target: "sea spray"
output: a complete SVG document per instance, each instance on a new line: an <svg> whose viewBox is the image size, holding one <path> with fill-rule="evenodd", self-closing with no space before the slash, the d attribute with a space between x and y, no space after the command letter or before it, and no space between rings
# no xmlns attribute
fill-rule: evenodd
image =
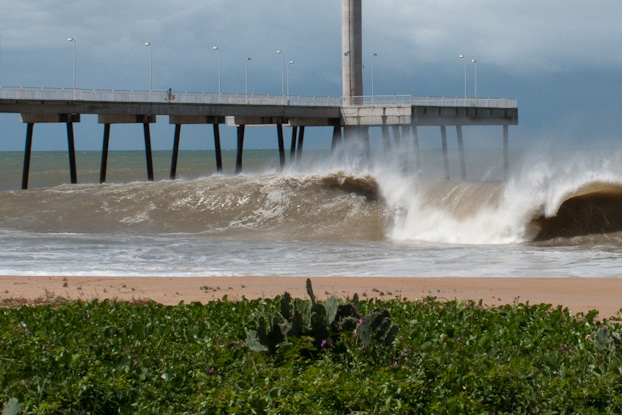
<svg viewBox="0 0 622 415"><path fill-rule="evenodd" d="M375 172L383 198L392 219L392 224L387 230L387 237L397 240L406 240L453 244L511 244L560 237L617 232L622 230L622 222L618 213L622 206L622 171L619 154L613 154L605 158L583 154L554 160L543 155L525 162L515 169L506 183L480 183L438 180L400 174L394 170L380 169Z"/></svg>

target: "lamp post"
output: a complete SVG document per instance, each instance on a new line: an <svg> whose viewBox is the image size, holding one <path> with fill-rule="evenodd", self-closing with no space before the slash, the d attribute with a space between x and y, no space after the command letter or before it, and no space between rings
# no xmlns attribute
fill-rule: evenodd
<svg viewBox="0 0 622 415"><path fill-rule="evenodd" d="M472 61L474 64L474 83L475 89L474 96L476 100L477 98L477 61L478 60L474 59Z"/></svg>
<svg viewBox="0 0 622 415"><path fill-rule="evenodd" d="M284 96L284 89L285 63L285 54L282 50L278 50L277 49L276 54L280 54L282 58L282 96Z"/></svg>
<svg viewBox="0 0 622 415"><path fill-rule="evenodd" d="M153 58L153 47L152 43L148 42L145 42L144 45L150 49L150 62L149 81L149 87L150 97L151 99L152 87L152 78Z"/></svg>
<svg viewBox="0 0 622 415"><path fill-rule="evenodd" d="M289 66L294 64L294 62L295 61L291 60L288 62L287 69L287 96L289 96Z"/></svg>
<svg viewBox="0 0 622 415"><path fill-rule="evenodd" d="M372 103L375 94L374 93L374 58L379 55L378 54L374 52L371 57L371 73L372 99Z"/></svg>
<svg viewBox="0 0 622 415"><path fill-rule="evenodd" d="M245 76L246 94L246 99L248 99L248 69L249 61L253 60L251 59L253 58L247 57L245 60L246 65L245 70Z"/></svg>
<svg viewBox="0 0 622 415"><path fill-rule="evenodd" d="M213 50L218 52L218 91L219 97L221 94L221 50L219 46L213 46L212 48Z"/></svg>
<svg viewBox="0 0 622 415"><path fill-rule="evenodd" d="M69 37L66 41L73 43L73 88L75 91L76 87L76 41L73 37Z"/></svg>
<svg viewBox="0 0 622 415"><path fill-rule="evenodd" d="M460 59L464 59L464 95L466 101L467 95L467 73L466 60L466 56L461 54L459 57Z"/></svg>

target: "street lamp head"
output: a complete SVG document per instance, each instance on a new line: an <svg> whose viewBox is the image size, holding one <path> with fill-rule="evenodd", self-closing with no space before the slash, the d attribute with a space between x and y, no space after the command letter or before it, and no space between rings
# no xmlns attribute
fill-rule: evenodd
<svg viewBox="0 0 622 415"><path fill-rule="evenodd" d="M477 63L477 62L474 58L472 61L473 63Z"/></svg>
<svg viewBox="0 0 622 415"><path fill-rule="evenodd" d="M372 56L378 56L378 54L374 52Z"/></svg>
<svg viewBox="0 0 622 415"><path fill-rule="evenodd" d="M145 42L144 45L150 47L148 46L152 46L153 45L149 42Z"/></svg>
<svg viewBox="0 0 622 415"><path fill-rule="evenodd" d="M251 57L247 57L246 60L246 61L250 61L253 59Z"/></svg>
<svg viewBox="0 0 622 415"><path fill-rule="evenodd" d="M67 40L67 41L72 42L76 41L75 40L73 37L69 37Z"/></svg>
<svg viewBox="0 0 622 415"><path fill-rule="evenodd" d="M284 52L281 50L277 50L276 52L277 54L281 54Z"/></svg>
<svg viewBox="0 0 622 415"><path fill-rule="evenodd" d="M287 63L291 65L292 64L294 64L294 62L295 61L291 60Z"/></svg>
<svg viewBox="0 0 622 415"><path fill-rule="evenodd" d="M219 46L213 46L212 49L216 51L220 50Z"/></svg>
<svg viewBox="0 0 622 415"><path fill-rule="evenodd" d="M462 58L460 59L465 58L465 55L461 55L463 54L459 55L459 58Z"/></svg>

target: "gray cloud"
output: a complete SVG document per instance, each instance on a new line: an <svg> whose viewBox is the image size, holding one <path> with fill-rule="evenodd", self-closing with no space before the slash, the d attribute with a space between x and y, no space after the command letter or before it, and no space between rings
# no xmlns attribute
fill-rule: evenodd
<svg viewBox="0 0 622 415"><path fill-rule="evenodd" d="M307 95L338 95L341 91L341 3L337 0L187 0L181 3L164 0L80 0L1 0L0 33L2 40L0 82L5 85L71 87L72 51L66 37L71 36L77 39L78 86L82 88L115 89L144 89L148 88L149 52L143 42L152 42L154 89L217 91L217 55L212 49L213 44L221 47L223 92L243 93L246 57L252 57L249 67L249 88L252 93L281 94L281 60L275 49L284 49L288 59L294 60L290 75L292 93ZM608 92L622 89L622 79L617 73L621 63L622 3L617 0L580 1L573 0L363 0L364 19L365 89L370 92L370 56L376 51L376 91L380 94L460 95L463 90L462 63L456 56L462 53L469 57L469 89L472 94L473 70L470 59L478 59L479 91L488 96L518 97L521 108L521 131L547 129L580 110L581 101L592 100L593 91L598 91L604 98L591 104L593 113L615 104L620 95ZM549 110L552 102L557 121L539 115Z"/></svg>

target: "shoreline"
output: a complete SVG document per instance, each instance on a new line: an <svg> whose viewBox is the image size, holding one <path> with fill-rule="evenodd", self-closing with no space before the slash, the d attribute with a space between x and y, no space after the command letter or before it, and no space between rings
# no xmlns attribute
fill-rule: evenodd
<svg viewBox="0 0 622 415"><path fill-rule="evenodd" d="M598 310L600 318L614 317L622 307L622 279L612 278L511 278L491 277L479 278L463 277L453 278L435 277L431 278L409 277L310 277L315 294L320 300L332 295L342 298L353 297L356 292L361 299L368 298L390 299L399 298L410 300L431 296L443 300L482 300L484 305L491 307L514 303L545 304L567 308L574 314ZM182 277L64 276L0 276L0 305L11 299L23 299L27 303L36 299L56 296L72 300L115 299L123 301L140 300L151 300L168 305L174 305L180 302L206 302L223 299L226 294L228 300L234 301L243 297L248 299L273 298L287 291L294 297L306 298L306 277L254 277L250 276L228 277Z"/></svg>

